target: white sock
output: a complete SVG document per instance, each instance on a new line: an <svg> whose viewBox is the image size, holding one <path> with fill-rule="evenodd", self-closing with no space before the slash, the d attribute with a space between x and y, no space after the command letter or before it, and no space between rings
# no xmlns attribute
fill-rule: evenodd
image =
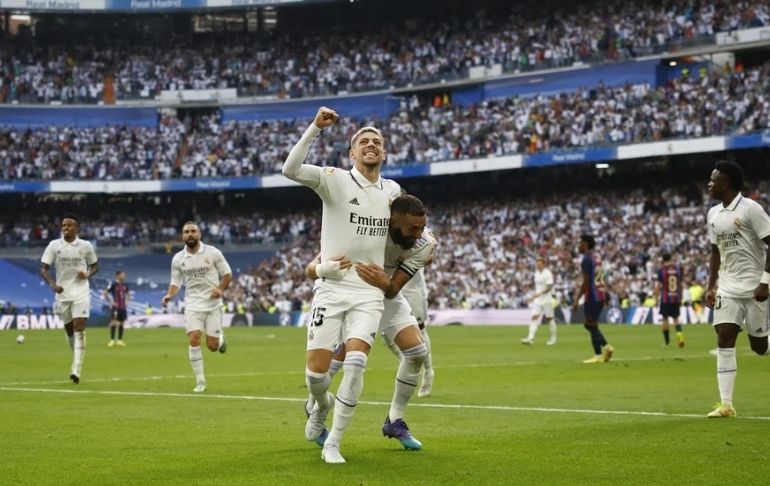
<svg viewBox="0 0 770 486"><path fill-rule="evenodd" d="M768 347L764 355L770 355L770 336L768 336Z"/></svg>
<svg viewBox="0 0 770 486"><path fill-rule="evenodd" d="M733 393L737 371L737 365L736 352L735 348L717 348L717 377L721 401L723 404L732 405Z"/></svg>
<svg viewBox="0 0 770 486"><path fill-rule="evenodd" d="M310 394L315 400L317 402L320 409L325 409L329 407L329 401L327 392L331 383L331 377L329 372L323 373L314 372L306 368L306 384Z"/></svg>
<svg viewBox="0 0 770 486"><path fill-rule="evenodd" d="M335 359L332 359L330 366L329 371L330 380L335 376L340 369L342 369L343 363L343 361Z"/></svg>
<svg viewBox="0 0 770 486"><path fill-rule="evenodd" d="M403 417L408 403L417 387L420 370L424 359L427 353L427 347L423 342L417 346L402 351L405 359L402 359L397 372L395 383L395 388L389 413L390 420L393 421Z"/></svg>
<svg viewBox="0 0 770 486"><path fill-rule="evenodd" d="M557 335L557 328L555 320L553 318L549 320L550 340L552 341L556 341Z"/></svg>
<svg viewBox="0 0 770 486"><path fill-rule="evenodd" d="M427 353L423 362L422 368L427 372L431 370L432 366L431 343L431 341L427 331L427 327L420 330L422 337L423 341L427 347Z"/></svg>
<svg viewBox="0 0 770 486"><path fill-rule="evenodd" d="M69 335L65 333L70 350L74 352L75 337L74 333L71 335Z"/></svg>
<svg viewBox="0 0 770 486"><path fill-rule="evenodd" d="M528 338L526 338L530 341L534 341L535 336L539 325L538 321L532 320L529 326L529 331Z"/></svg>
<svg viewBox="0 0 770 486"><path fill-rule="evenodd" d="M219 336L219 340L217 350L219 351L224 343L225 341L224 334L222 331Z"/></svg>
<svg viewBox="0 0 770 486"><path fill-rule="evenodd" d="M189 358L196 381L196 383L201 384L206 382L204 374L203 356L200 346L192 347L194 346L189 346Z"/></svg>
<svg viewBox="0 0 770 486"><path fill-rule="evenodd" d="M352 351L347 353L343 366L343 378L337 391L336 401L334 409L334 416L332 429L326 443L339 445L343 437L345 430L350 422L354 413L355 407L362 392L363 388L363 377L368 357L364 352L358 351Z"/></svg>
<svg viewBox="0 0 770 486"><path fill-rule="evenodd" d="M73 353L72 374L80 376L85 353L86 342L85 331L75 331L73 338L73 347L74 355Z"/></svg>

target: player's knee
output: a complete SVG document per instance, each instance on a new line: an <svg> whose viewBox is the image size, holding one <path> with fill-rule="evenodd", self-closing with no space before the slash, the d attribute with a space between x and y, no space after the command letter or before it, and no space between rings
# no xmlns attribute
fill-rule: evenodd
<svg viewBox="0 0 770 486"><path fill-rule="evenodd" d="M420 343L420 344L404 350L400 350L404 358L405 359L417 363L422 363L425 359L427 357L428 351L427 345L424 343Z"/></svg>
<svg viewBox="0 0 770 486"><path fill-rule="evenodd" d="M585 324L584 322L584 327L587 331L592 332L592 330L596 328L596 323L592 322L586 322Z"/></svg>
<svg viewBox="0 0 770 486"><path fill-rule="evenodd" d="M214 352L218 351L219 347L218 342L213 343L211 342L207 342L207 347L210 351Z"/></svg>

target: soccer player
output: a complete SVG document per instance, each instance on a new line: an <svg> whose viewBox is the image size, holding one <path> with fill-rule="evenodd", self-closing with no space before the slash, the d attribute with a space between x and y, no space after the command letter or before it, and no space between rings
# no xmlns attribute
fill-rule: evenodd
<svg viewBox="0 0 770 486"><path fill-rule="evenodd" d="M599 257L593 251L595 247L595 238L591 235L585 234L580 236L578 250L583 256L581 261L582 277L581 285L575 292L573 304L573 309L577 311L580 295L584 297L584 310L585 322L584 326L590 334L595 357L584 360L584 363L600 363L609 362L614 352L614 348L608 343L598 327L598 321L604 304L606 288L603 271Z"/></svg>
<svg viewBox="0 0 770 486"><path fill-rule="evenodd" d="M185 247L172 258L170 286L161 301L164 307L177 295L183 284L186 288L184 318L189 344L188 355L196 382L194 393L203 393L206 389L206 383L201 346L202 333L206 334L206 346L210 351L224 353L227 348L222 329L222 299L223 293L232 280L231 268L220 250L201 241L201 233L197 223L190 221L185 223L182 230Z"/></svg>
<svg viewBox="0 0 770 486"><path fill-rule="evenodd" d="M390 215L390 203L400 195L400 185L380 177L380 169L386 155L384 136L375 127L363 127L352 136L349 154L355 166L349 171L329 167L323 168L303 163L314 140L322 130L336 122L340 116L332 110L321 106L314 120L291 151L282 168L282 173L287 177L314 190L323 202L321 238L321 264L330 262L333 256L344 255L354 264L361 263L383 265ZM375 338L384 307L383 291L364 282L356 271L345 271L340 274L321 278L315 287L306 350L306 380L308 388L316 401L305 428L306 440L314 441L326 430L325 419L332 405L329 370L333 352L341 337L347 351L343 367L344 375L336 395L332 428L322 450L321 457L326 463L344 463L340 445L363 388L363 376L370 350Z"/></svg>
<svg viewBox="0 0 770 486"><path fill-rule="evenodd" d="M675 324L677 345L681 348L685 345L682 325L679 321L680 313L680 308L682 304L682 271L681 266L675 264L672 260L672 256L668 253L662 255L662 267L659 269L658 274L655 293L660 295L660 313L662 317L662 322L661 326L664 340L664 347L669 347L670 343L670 334L669 325L671 320Z"/></svg>
<svg viewBox="0 0 770 486"><path fill-rule="evenodd" d="M530 345L534 343L535 335L543 317L549 323L550 335L547 345L552 345L556 343L557 331L554 317L553 300L553 296L552 292L554 284L554 280L553 275L547 267L546 261L544 257L538 257L536 260L535 285L535 292L532 302L533 308L532 320L529 326L529 335L521 340L522 344Z"/></svg>
<svg viewBox="0 0 770 486"><path fill-rule="evenodd" d="M751 349L760 355L768 354L768 338L770 331L768 324L768 285L770 281L770 217L759 204L741 194L743 183L743 172L740 166L731 161L718 161L711 174L708 189L711 196L721 202L709 210L707 220L711 251L708 285L705 299L707 306L714 309L714 325L717 336L717 376L721 402L714 410L707 414L710 419L736 416L733 404L733 393L737 369L735 345L738 334L742 329L746 329Z"/></svg>
<svg viewBox="0 0 770 486"><path fill-rule="evenodd" d="M90 313L90 293L89 280L98 270L97 256L90 242L78 238L79 220L74 215L65 215L61 223L61 238L51 241L42 255L40 274L46 283L55 293L54 311L62 319L70 348L73 352L73 357L70 378L74 384L79 384L86 347L85 326ZM52 264L56 267L56 280L52 279L48 272Z"/></svg>
<svg viewBox="0 0 770 486"><path fill-rule="evenodd" d="M431 394L435 376L435 372L432 366L432 346L430 337L427 331L428 315L428 291L424 275L424 268L422 268L401 288L401 293L404 297L412 310L412 314L416 317L422 338L427 347L427 354L422 365L420 384L418 391L418 397L427 397ZM430 264L429 260L426 265Z"/></svg>
<svg viewBox="0 0 770 486"><path fill-rule="evenodd" d="M422 365L427 354L427 346L422 339L418 321L401 290L410 279L431 260L437 243L432 235L424 231L426 223L426 210L421 201L414 196L402 195L392 203L388 239L385 251L384 268L374 264L359 264L354 267L364 281L382 290L386 298L379 330L385 341L394 345L399 353L400 361L395 382L395 389L389 413L382 427L383 436L397 438L407 450L419 450L423 445L414 438L403 418L408 403L417 387ZM317 256L306 268L306 275L312 279L317 279L319 275L327 275ZM330 369L330 376L334 375L345 358L345 349L343 345L335 354ZM349 261L343 257L341 265L349 266Z"/></svg>
<svg viewBox="0 0 770 486"><path fill-rule="evenodd" d="M129 298L129 288L125 282L126 274L124 270L118 270L115 275L115 279L103 293L103 297L109 304L111 308L110 333L110 340L108 343L108 348L115 345L122 346L126 346L123 340L124 328L124 323L127 317L127 309ZM117 331L117 342L115 339L116 329Z"/></svg>

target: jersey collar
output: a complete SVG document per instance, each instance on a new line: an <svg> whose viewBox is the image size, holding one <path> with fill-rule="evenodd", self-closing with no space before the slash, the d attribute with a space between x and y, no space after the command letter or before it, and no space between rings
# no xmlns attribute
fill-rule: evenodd
<svg viewBox="0 0 770 486"><path fill-rule="evenodd" d="M383 189L383 184L381 176L374 182L370 182L355 166L351 169L350 174L354 181L359 187L363 188L371 186L381 189Z"/></svg>
<svg viewBox="0 0 770 486"><path fill-rule="evenodd" d="M61 238L62 244L76 246L78 246L80 240L78 236L71 242L66 241L63 235Z"/></svg>
<svg viewBox="0 0 770 486"><path fill-rule="evenodd" d="M734 211L740 201L743 197L741 193L739 192L733 200L725 207L723 203L723 210Z"/></svg>

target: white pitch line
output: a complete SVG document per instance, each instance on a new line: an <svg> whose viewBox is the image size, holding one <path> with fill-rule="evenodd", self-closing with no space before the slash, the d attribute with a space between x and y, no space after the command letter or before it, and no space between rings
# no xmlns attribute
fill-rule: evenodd
<svg viewBox="0 0 770 486"><path fill-rule="evenodd" d="M516 361L512 362L488 363L449 364L433 367L438 370L445 369L483 368L502 367L527 366L550 364L577 363L577 361ZM191 375L183 375L130 377L94 378L87 381L91 383L99 383L141 381L157 381L166 380L189 379ZM628 362L662 360L675 360L705 358L713 358L713 356L706 354L692 355L649 356L630 358L613 359L613 362ZM304 375L304 370L292 371L254 372L212 374L208 376L222 378L291 375ZM49 385L61 384L63 380L51 380L47 381L0 382L0 386ZM367 368L367 372L391 371L395 368ZM743 353L747 356L751 353Z"/></svg>
<svg viewBox="0 0 770 486"><path fill-rule="evenodd" d="M565 413L576 414L609 415L625 416L693 418L704 419L704 414L669 413L661 412L608 410L575 409L544 407L520 407L500 405L446 404L424 403L410 403L410 407L448 409L471 410L509 411L518 412ZM0 391L44 393L75 394L87 394L121 396L184 398L210 398L236 400L284 402L304 402L307 398L269 397L263 396L181 393L139 392L92 390L57 389L12 387L0 386ZM770 417L762 416L739 416L739 420L753 420L770 421ZM360 404L379 406L391 406L390 402L372 401L359 401Z"/></svg>

